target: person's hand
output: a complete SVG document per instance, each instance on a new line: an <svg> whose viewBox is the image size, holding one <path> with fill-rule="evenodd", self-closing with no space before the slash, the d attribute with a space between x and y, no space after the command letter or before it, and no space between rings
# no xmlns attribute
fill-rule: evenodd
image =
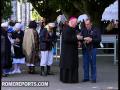
<svg viewBox="0 0 120 90"><path fill-rule="evenodd" d="M92 38L90 37L85 37L84 39L86 43L88 43L92 42Z"/></svg>
<svg viewBox="0 0 120 90"><path fill-rule="evenodd" d="M12 45L14 45L15 41L15 39L12 39L10 40Z"/></svg>
<svg viewBox="0 0 120 90"><path fill-rule="evenodd" d="M80 40L84 39L83 38L83 36L77 35L77 39Z"/></svg>
<svg viewBox="0 0 120 90"><path fill-rule="evenodd" d="M81 43L79 41L78 43L78 48L80 48L81 47Z"/></svg>
<svg viewBox="0 0 120 90"><path fill-rule="evenodd" d="M20 39L18 38L15 39L16 42L20 42Z"/></svg>

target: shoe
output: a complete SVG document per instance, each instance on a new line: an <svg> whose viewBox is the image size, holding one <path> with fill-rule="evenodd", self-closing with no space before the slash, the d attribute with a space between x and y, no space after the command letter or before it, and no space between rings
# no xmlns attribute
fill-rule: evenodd
<svg viewBox="0 0 120 90"><path fill-rule="evenodd" d="M43 71L39 74L42 76L47 76L47 74Z"/></svg>
<svg viewBox="0 0 120 90"><path fill-rule="evenodd" d="M31 69L31 74L37 74L37 72L35 70L35 66L32 66Z"/></svg>
<svg viewBox="0 0 120 90"><path fill-rule="evenodd" d="M47 75L53 75L55 74L51 72L51 66L48 66L47 64Z"/></svg>
<svg viewBox="0 0 120 90"><path fill-rule="evenodd" d="M90 82L95 83L96 83L96 80L93 80Z"/></svg>
<svg viewBox="0 0 120 90"><path fill-rule="evenodd" d="M13 70L13 71L8 74L15 74L16 72L16 70Z"/></svg>
<svg viewBox="0 0 120 90"><path fill-rule="evenodd" d="M2 74L2 77L7 77L9 75L7 74Z"/></svg>
<svg viewBox="0 0 120 90"><path fill-rule="evenodd" d="M86 82L91 81L89 79L86 79L82 80L82 82Z"/></svg>
<svg viewBox="0 0 120 90"><path fill-rule="evenodd" d="M45 71L45 67L43 66L41 66L41 70L40 75L43 76L47 76L47 73Z"/></svg>
<svg viewBox="0 0 120 90"><path fill-rule="evenodd" d="M13 73L11 72L7 73L10 75Z"/></svg>
<svg viewBox="0 0 120 90"><path fill-rule="evenodd" d="M20 74L21 72L21 70L19 69L17 69L16 73Z"/></svg>
<svg viewBox="0 0 120 90"><path fill-rule="evenodd" d="M47 72L47 75L55 75L55 74L51 72Z"/></svg>

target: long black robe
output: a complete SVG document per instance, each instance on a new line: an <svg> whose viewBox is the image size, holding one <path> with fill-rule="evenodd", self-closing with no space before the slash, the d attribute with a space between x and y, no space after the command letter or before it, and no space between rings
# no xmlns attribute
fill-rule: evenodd
<svg viewBox="0 0 120 90"><path fill-rule="evenodd" d="M2 66L1 64L2 67L0 68L5 69L10 69L12 67L12 63L11 52L11 43L9 39L8 38L7 32L2 29L1 32L1 62Z"/></svg>
<svg viewBox="0 0 120 90"><path fill-rule="evenodd" d="M79 64L78 59L78 46L76 34L76 31L72 28L68 26L66 29L67 30L63 30L62 35L62 46L61 50L60 63L60 80L65 83L77 83L78 81L78 68Z"/></svg>

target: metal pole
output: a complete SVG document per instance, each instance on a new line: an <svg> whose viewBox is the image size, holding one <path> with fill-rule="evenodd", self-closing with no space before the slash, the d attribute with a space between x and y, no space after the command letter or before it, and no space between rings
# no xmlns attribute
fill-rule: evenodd
<svg viewBox="0 0 120 90"><path fill-rule="evenodd" d="M116 40L115 38L114 45L114 63L115 65L117 60L116 59Z"/></svg>
<svg viewBox="0 0 120 90"><path fill-rule="evenodd" d="M61 51L62 41L62 34L60 34L60 53L61 55Z"/></svg>
<svg viewBox="0 0 120 90"><path fill-rule="evenodd" d="M25 0L25 27L27 24L27 13L26 15L27 11L27 5Z"/></svg>
<svg viewBox="0 0 120 90"><path fill-rule="evenodd" d="M58 57L57 52L58 48L57 47L57 41L56 44L56 63L57 61L57 55Z"/></svg>

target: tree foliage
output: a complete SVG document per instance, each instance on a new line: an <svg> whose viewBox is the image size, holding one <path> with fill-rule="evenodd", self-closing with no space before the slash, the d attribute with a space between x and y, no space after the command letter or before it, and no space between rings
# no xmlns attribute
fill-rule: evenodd
<svg viewBox="0 0 120 90"><path fill-rule="evenodd" d="M38 21L39 21L41 17L35 9L33 9L32 12L32 19Z"/></svg>
<svg viewBox="0 0 120 90"><path fill-rule="evenodd" d="M55 20L58 14L57 12L56 14L56 10L58 9L62 9L60 10L69 18L70 16L74 16L78 17L80 15L85 13L89 15L90 15L90 16L96 24L97 23L100 21L100 20L102 16L102 14L105 8L109 6L109 5L115 1L116 0L27 0L32 3L33 7L37 10L40 15L50 20Z"/></svg>
<svg viewBox="0 0 120 90"><path fill-rule="evenodd" d="M1 18L7 20L10 16L12 13L12 9L11 0L2 0L1 5Z"/></svg>

